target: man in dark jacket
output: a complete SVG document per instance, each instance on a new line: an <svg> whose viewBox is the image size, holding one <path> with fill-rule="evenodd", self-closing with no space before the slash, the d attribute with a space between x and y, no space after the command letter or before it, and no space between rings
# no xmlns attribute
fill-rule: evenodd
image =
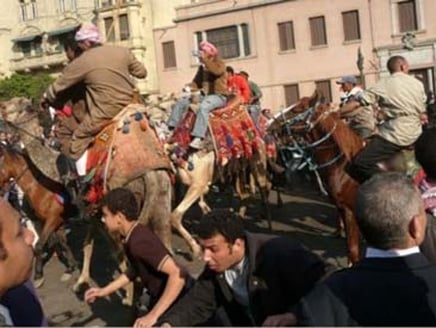
<svg viewBox="0 0 436 328"><path fill-rule="evenodd" d="M297 311L298 324L314 326L436 326L436 266L431 264L418 248L424 239L426 227L426 216L419 192L410 180L400 173L385 173L376 175L361 186L356 203L356 211L359 227L368 244L365 258L352 268L343 270L333 274L300 301Z"/></svg>
<svg viewBox="0 0 436 328"><path fill-rule="evenodd" d="M314 285L326 272L326 266L321 259L307 250L298 243L287 238L269 235L249 233L244 231L242 220L229 210L219 209L206 214L202 219L197 231L200 243L204 251L203 258L206 263L206 267L191 290L165 315L160 319L164 326L190 326L203 324L213 316L219 308L225 311L225 320L220 324L239 326L261 326L269 316L283 314L303 296L311 290Z"/></svg>

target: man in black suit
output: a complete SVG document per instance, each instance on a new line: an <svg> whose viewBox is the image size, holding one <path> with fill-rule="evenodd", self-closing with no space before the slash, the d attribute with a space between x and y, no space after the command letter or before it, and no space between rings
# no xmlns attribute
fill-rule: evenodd
<svg viewBox="0 0 436 328"><path fill-rule="evenodd" d="M425 236L426 220L423 204L418 191L409 179L398 173L383 173L373 177L360 187L356 204L356 213L359 226L368 244L365 258L353 267L336 272L300 301L296 311L297 323L301 325L326 326L436 326L436 266L432 265L420 252L419 247Z"/></svg>
<svg viewBox="0 0 436 328"><path fill-rule="evenodd" d="M217 209L203 216L197 228L200 243L203 249L203 256L206 266L192 289L161 318L162 327L220 324L226 326L260 326L271 316L285 317L293 314L285 312L297 303L301 297L308 293L319 279L325 274L327 266L319 257L309 251L299 243L288 238L247 232L244 229L242 220L234 213L225 209ZM208 321L216 315L219 322Z"/></svg>

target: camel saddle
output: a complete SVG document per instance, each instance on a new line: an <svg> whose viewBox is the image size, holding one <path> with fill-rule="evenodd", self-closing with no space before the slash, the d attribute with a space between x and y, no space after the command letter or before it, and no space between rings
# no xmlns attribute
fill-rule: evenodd
<svg viewBox="0 0 436 328"><path fill-rule="evenodd" d="M118 186L122 186L139 177L149 170L162 169L170 169L170 162L164 151L163 146L157 136L155 130L151 127L145 114L146 108L140 104L131 104L125 108L97 135L93 144L88 150L87 169L88 175L92 181L91 189L86 198L89 202L96 203L102 196L104 191Z"/></svg>

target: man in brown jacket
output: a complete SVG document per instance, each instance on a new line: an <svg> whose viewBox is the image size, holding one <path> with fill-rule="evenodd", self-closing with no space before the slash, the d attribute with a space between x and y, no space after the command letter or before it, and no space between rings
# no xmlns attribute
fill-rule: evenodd
<svg viewBox="0 0 436 328"><path fill-rule="evenodd" d="M192 82L187 86L193 90L202 89L206 96L201 101L194 126L191 134L194 138L190 145L193 148L198 149L203 148L203 139L206 135L208 124L208 120L210 112L220 107L225 106L229 92L227 86L226 66L222 59L218 55L218 50L211 42L203 41L199 47L199 57L201 64ZM168 125L174 129L183 117L186 103L184 101L181 106L175 106L169 120Z"/></svg>
<svg viewBox="0 0 436 328"><path fill-rule="evenodd" d="M145 78L147 73L145 68L127 48L107 45L101 45L99 32L96 26L92 24L84 24L76 33L75 38L80 48L84 51L82 55L70 63L64 70L62 75L46 90L45 98L52 103L61 92L80 82L84 83L86 90L86 99L88 111L79 127L74 131L70 148L70 156L76 160L77 173L81 176L86 175L86 169L87 149L96 134L100 132L108 121L118 114L121 110L131 102L134 88L134 82L129 75L139 78Z"/></svg>

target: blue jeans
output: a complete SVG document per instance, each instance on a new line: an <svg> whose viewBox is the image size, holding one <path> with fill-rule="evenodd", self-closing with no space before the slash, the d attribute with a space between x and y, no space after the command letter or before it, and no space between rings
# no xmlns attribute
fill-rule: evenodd
<svg viewBox="0 0 436 328"><path fill-rule="evenodd" d="M189 106L190 102L190 97L184 97L180 99L173 105L173 107L170 116L167 123L169 127L176 128L179 123L182 119L186 109Z"/></svg>
<svg viewBox="0 0 436 328"><path fill-rule="evenodd" d="M258 122L261 111L261 107L260 104L251 104L253 105L248 105L248 110L251 117L255 125L258 126Z"/></svg>
<svg viewBox="0 0 436 328"><path fill-rule="evenodd" d="M226 97L222 95L218 95L212 94L214 95L208 95L204 98L200 104L193 130L191 134L195 137L204 138L206 134L208 125L209 113L218 108L226 105Z"/></svg>

